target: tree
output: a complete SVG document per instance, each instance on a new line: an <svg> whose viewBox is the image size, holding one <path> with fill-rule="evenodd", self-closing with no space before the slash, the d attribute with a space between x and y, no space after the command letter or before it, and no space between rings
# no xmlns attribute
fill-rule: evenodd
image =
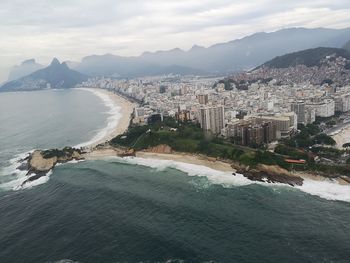
<svg viewBox="0 0 350 263"><path fill-rule="evenodd" d="M350 148L350 142L346 143L341 146L344 148Z"/></svg>
<svg viewBox="0 0 350 263"><path fill-rule="evenodd" d="M313 142L316 144L319 144L332 145L332 146L336 144L335 140L331 137L323 133L317 135L313 138Z"/></svg>
<svg viewBox="0 0 350 263"><path fill-rule="evenodd" d="M161 85L159 89L160 94L161 93L165 93L167 88L166 86L162 85Z"/></svg>

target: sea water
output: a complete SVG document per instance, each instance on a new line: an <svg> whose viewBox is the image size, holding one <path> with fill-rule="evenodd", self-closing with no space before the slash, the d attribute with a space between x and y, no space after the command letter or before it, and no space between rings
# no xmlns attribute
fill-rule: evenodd
<svg viewBox="0 0 350 263"><path fill-rule="evenodd" d="M278 185L256 184L245 178L199 166L163 160L147 160L140 158L111 158L60 165L47 177L25 189L16 187L25 175L17 173L15 161L31 150L82 144L91 141L115 120L111 119L112 107L106 99L84 90L49 91L17 93L0 93L0 262L182 262L204 262L212 260L216 262L350 262L350 204L348 188L323 182L307 182L302 189Z"/></svg>

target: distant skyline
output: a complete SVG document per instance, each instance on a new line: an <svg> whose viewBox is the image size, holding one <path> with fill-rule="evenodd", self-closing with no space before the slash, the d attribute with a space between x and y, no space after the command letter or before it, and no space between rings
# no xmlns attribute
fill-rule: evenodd
<svg viewBox="0 0 350 263"><path fill-rule="evenodd" d="M72 1L66 0L34 0L30 1L22 0L1 0L0 5L0 82L5 81L11 67L26 59L36 58L39 63L48 64L53 57L63 60L79 61L82 57L93 54L139 55L145 51L167 50L177 47L188 50L195 44L207 47L213 44L228 41L246 36L261 31L270 32L285 28L298 27L314 28L318 27L337 28L345 28L350 26L350 2L346 0L335 0L331 1L315 0L307 2L299 0L288 1L264 0L247 1L225 0L169 0L165 1L155 0L144 1L110 0L101 0L97 1L79 0Z"/></svg>

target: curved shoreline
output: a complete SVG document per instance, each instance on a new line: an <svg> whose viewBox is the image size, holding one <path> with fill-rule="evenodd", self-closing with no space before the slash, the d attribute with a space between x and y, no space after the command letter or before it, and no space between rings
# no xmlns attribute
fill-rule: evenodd
<svg viewBox="0 0 350 263"><path fill-rule="evenodd" d="M81 148L79 147L87 148L91 150L98 145L105 143L117 136L124 133L128 128L130 123L131 117L133 110L137 105L116 94L104 89L94 88L78 88L78 89L87 91L91 92L97 96L102 100L106 107L110 109L108 113L109 115L107 119L107 126L101 129L93 138L86 142L81 143L73 147Z"/></svg>

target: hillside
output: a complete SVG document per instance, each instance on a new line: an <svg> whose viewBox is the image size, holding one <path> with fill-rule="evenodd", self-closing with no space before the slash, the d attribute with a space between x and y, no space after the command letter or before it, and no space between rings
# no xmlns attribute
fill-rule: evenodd
<svg viewBox="0 0 350 263"><path fill-rule="evenodd" d="M328 56L332 55L336 55L338 57L342 57L350 59L350 52L344 49L334 48L327 48L321 47L319 48L309 49L280 56L277 57L267 62L262 65L263 66L271 68L285 68L292 67L298 65L304 65L308 67L316 66L320 65L321 60Z"/></svg>
<svg viewBox="0 0 350 263"><path fill-rule="evenodd" d="M61 63L55 58L48 67L37 71L29 75L13 81L7 83L0 87L0 91L10 91L33 90L37 90L50 88L61 89L73 88L76 85L88 79L87 76L69 68L66 63Z"/></svg>

